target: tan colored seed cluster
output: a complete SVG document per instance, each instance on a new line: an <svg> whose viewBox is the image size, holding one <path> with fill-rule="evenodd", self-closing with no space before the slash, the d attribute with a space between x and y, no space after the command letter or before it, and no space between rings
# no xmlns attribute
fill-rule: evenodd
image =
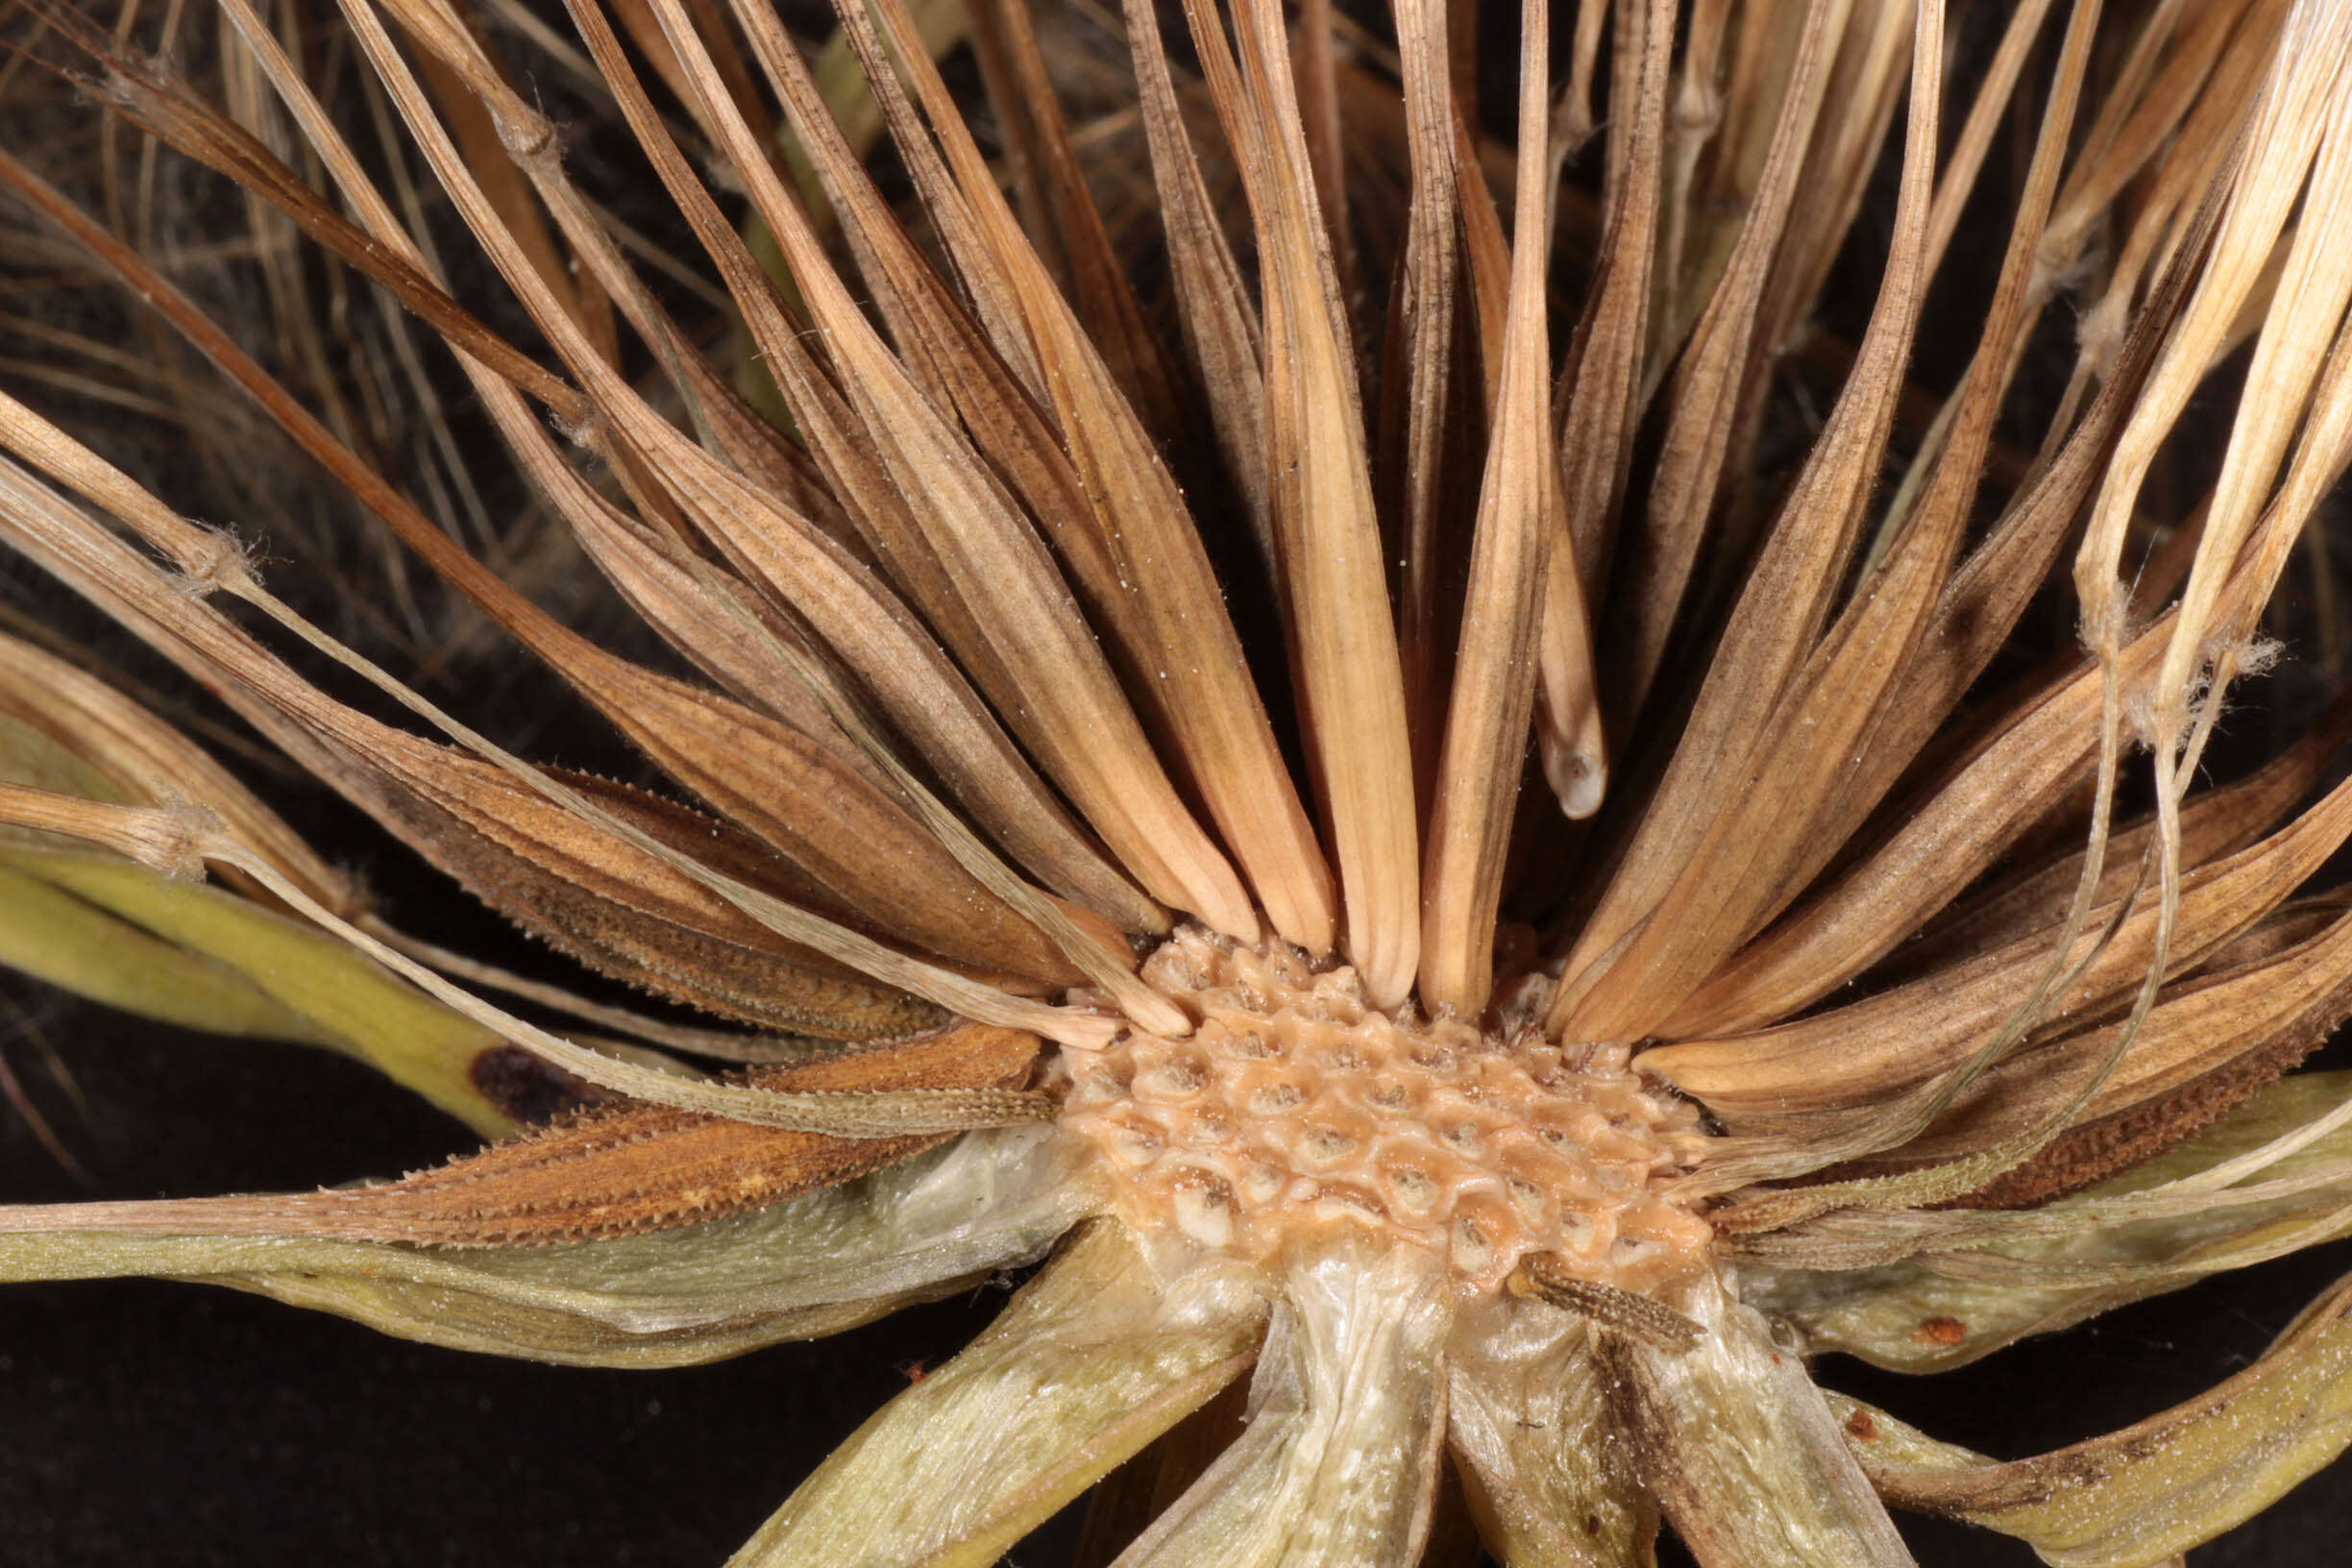
<svg viewBox="0 0 2352 1568"><path fill-rule="evenodd" d="M1174 1041L1131 1028L1101 1050L1066 1050L1064 1122L1099 1164L1132 1222L1244 1258L1265 1258L1305 1227L1350 1221L1441 1251L1465 1289L1496 1289L1530 1253L1556 1254L1553 1272L1639 1292L1685 1273L1703 1253L1709 1228L1662 1189L1697 1161L1704 1141L1692 1107L1644 1087L1618 1047L1569 1058L1531 1030L1507 1043L1462 1022L1388 1017L1372 1009L1352 968L1322 966L1278 941L1252 948L1188 927L1147 962L1144 978L1201 1020L1191 1038Z"/></svg>

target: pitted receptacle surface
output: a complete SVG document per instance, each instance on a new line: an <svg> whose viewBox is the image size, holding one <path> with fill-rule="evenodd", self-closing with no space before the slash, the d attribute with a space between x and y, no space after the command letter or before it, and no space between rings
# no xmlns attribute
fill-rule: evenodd
<svg viewBox="0 0 2352 1568"><path fill-rule="evenodd" d="M1193 927L1174 936L1144 967L1144 978L1203 1020L1190 1039L1169 1040L1131 1028L1101 1050L1066 1049L1064 1124L1093 1155L1131 1224L1178 1232L1195 1244L1250 1259L1269 1256L1305 1228L1349 1221L1419 1242L1442 1254L1465 1289L1494 1289L1529 1253L1553 1253L1552 1270L1637 1292L1686 1272L1704 1252L1709 1227L1662 1190L1696 1163L1704 1141L1694 1108L1642 1086L1620 1047L1580 1054L1574 1066L1533 1032L1507 1043L1453 1019L1393 1018L1372 1010L1352 968L1321 966L1278 941L1247 948Z"/></svg>

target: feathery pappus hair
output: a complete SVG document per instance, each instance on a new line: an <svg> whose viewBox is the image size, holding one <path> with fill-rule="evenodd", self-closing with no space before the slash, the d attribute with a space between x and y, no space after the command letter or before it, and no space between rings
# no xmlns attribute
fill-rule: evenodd
<svg viewBox="0 0 2352 1568"><path fill-rule="evenodd" d="M2069 1568L2165 1563L2249 1519L2352 1439L2352 1276L2208 1392L2041 1455L1988 1456L1814 1381L1825 1357L1927 1373L2352 1231L2352 1078L2299 1066L2352 1009L2352 911L2327 870L2352 830L2325 506L2352 453L2352 4L2337 0L1944 7L1939 0L1593 0L1552 6L858 0L787 15L761 0L352 0L118 11L24 0L0 81L0 186L19 299L0 374L0 538L22 563L0 640L0 962L159 1022L355 1056L490 1140L477 1152L326 1189L0 1206L0 1278L224 1283L436 1345L582 1367L683 1366L845 1331L996 1278L1022 1282L967 1349L908 1376L729 1559L740 1568L937 1568L996 1561L1092 1487L1078 1560L1125 1568L1637 1568L1671 1535L1703 1568L1894 1568L1916 1560L1890 1508L1967 1521ZM420 863L390 892L356 873L373 834ZM467 896L537 945L465 943Z"/></svg>

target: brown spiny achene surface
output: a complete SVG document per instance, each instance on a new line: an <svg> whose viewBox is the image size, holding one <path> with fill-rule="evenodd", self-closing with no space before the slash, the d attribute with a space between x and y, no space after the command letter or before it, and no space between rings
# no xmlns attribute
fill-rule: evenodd
<svg viewBox="0 0 2352 1568"><path fill-rule="evenodd" d="M547 1244L613 1237L717 1218L848 1180L904 1159L941 1140L937 1134L895 1139L850 1139L769 1127L632 1101L584 1111L556 1124L382 1185L301 1194L188 1200L170 1203L102 1203L17 1211L15 1229L91 1227L178 1235L277 1234L450 1246ZM843 1092L1017 1087L1027 1078L1041 1043L1024 1032L968 1023L941 1033L804 1064L751 1069L734 1081L769 1090Z"/></svg>

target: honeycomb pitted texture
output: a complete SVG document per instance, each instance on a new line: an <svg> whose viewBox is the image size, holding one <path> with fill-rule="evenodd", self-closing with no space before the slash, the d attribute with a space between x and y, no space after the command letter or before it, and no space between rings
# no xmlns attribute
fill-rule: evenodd
<svg viewBox="0 0 2352 1568"><path fill-rule="evenodd" d="M1351 1221L1440 1252L1466 1291L1496 1289L1528 1254L1556 1254L1551 1269L1580 1279L1642 1292L1688 1271L1704 1253L1709 1227L1662 1189L1697 1163L1704 1141L1694 1108L1643 1086L1619 1047L1570 1060L1531 1030L1507 1043L1454 1019L1393 1018L1372 1010L1352 968L1317 965L1279 941L1250 947L1186 927L1146 963L1143 978L1201 1019L1191 1038L1172 1041L1131 1027L1101 1050L1066 1049L1063 1124L1093 1156L1130 1223L1245 1259L1266 1258L1306 1228Z"/></svg>

